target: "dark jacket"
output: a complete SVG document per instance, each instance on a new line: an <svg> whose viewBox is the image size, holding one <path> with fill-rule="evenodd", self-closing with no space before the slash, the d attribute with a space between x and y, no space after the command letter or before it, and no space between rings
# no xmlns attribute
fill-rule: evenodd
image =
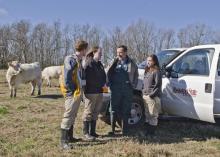
<svg viewBox="0 0 220 157"><path fill-rule="evenodd" d="M157 71L149 72L145 73L143 82L144 86L143 89L143 93L144 95L148 95L152 98L158 96L156 97L160 97L161 93L162 80L162 76L160 71L159 70L155 70Z"/></svg>
<svg viewBox="0 0 220 157"><path fill-rule="evenodd" d="M101 93L103 92L102 88L106 83L106 74L103 66L101 62L100 61L96 62L97 61L92 60L90 64L86 67L85 72L86 85L85 88L85 94L92 94Z"/></svg>
<svg viewBox="0 0 220 157"><path fill-rule="evenodd" d="M128 71L128 76L130 81L130 85L131 84L133 88L136 88L138 81L138 76L139 76L138 72L138 68L136 64L131 58L127 57ZM117 59L115 59L109 69L107 73L108 81L108 85L111 85L115 70L115 69L117 65L119 60Z"/></svg>

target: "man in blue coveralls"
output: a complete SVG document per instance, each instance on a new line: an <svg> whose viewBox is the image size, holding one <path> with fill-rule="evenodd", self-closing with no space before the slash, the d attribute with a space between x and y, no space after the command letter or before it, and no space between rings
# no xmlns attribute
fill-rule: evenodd
<svg viewBox="0 0 220 157"><path fill-rule="evenodd" d="M132 101L133 93L133 89L136 88L138 81L138 68L136 64L127 54L127 48L125 45L121 45L117 47L117 57L113 62L113 63L110 67L107 74L110 88L111 92L111 106L110 108L111 112L110 117L111 115L111 124L112 128L111 132L108 133L113 136L115 132L116 120L118 118L122 119L122 134L126 136L127 134L128 136L128 119L130 114Z"/></svg>

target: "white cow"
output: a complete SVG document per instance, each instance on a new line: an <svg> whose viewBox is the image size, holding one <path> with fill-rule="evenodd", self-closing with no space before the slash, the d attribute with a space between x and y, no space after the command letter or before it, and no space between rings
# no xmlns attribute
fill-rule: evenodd
<svg viewBox="0 0 220 157"><path fill-rule="evenodd" d="M59 78L62 73L62 66L52 66L44 68L44 70L42 72L42 79L47 81L47 86L50 86L51 88L51 80L52 78L59 79Z"/></svg>
<svg viewBox="0 0 220 157"><path fill-rule="evenodd" d="M22 64L17 61L13 61L8 63L9 68L8 69L6 74L6 78L8 82L11 93L10 95L12 98L12 96L16 97L16 93L18 85L22 83L31 83L32 90L31 91L31 95L34 95L34 91L37 84L38 88L38 95L42 94L41 93L41 71L40 64L37 62L32 63L28 64Z"/></svg>

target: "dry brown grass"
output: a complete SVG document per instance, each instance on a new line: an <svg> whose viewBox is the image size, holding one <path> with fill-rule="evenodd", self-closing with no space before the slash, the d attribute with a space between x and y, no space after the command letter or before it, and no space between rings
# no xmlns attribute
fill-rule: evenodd
<svg viewBox="0 0 220 157"><path fill-rule="evenodd" d="M126 138L122 137L114 138L104 137L95 142L81 142L74 144L74 149L70 151L63 151L59 149L60 127L60 123L63 112L63 99L60 95L59 89L55 87L49 88L43 87L42 97L32 97L29 95L30 85L23 85L18 89L17 98L10 98L7 84L5 78L5 71L1 69L0 74L0 156L90 156L110 157L119 156L125 156L134 157L150 156L154 157L161 156L220 156L220 128L216 123L215 125L206 123L175 121L161 121L155 137L148 137L144 139L140 137L132 137ZM82 136L82 122L81 117L83 105L82 104L76 121L75 132L76 136ZM99 134L105 135L110 128L109 126L100 121L98 121L98 131Z"/></svg>

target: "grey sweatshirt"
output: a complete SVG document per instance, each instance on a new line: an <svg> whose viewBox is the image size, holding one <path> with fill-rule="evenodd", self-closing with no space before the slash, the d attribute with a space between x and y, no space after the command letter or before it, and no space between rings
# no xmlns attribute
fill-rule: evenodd
<svg viewBox="0 0 220 157"><path fill-rule="evenodd" d="M162 76L160 71L158 69L157 71L149 72L145 73L143 83L144 87L143 88L143 93L144 95L148 95L152 98L157 96L159 97L161 93L162 80Z"/></svg>

